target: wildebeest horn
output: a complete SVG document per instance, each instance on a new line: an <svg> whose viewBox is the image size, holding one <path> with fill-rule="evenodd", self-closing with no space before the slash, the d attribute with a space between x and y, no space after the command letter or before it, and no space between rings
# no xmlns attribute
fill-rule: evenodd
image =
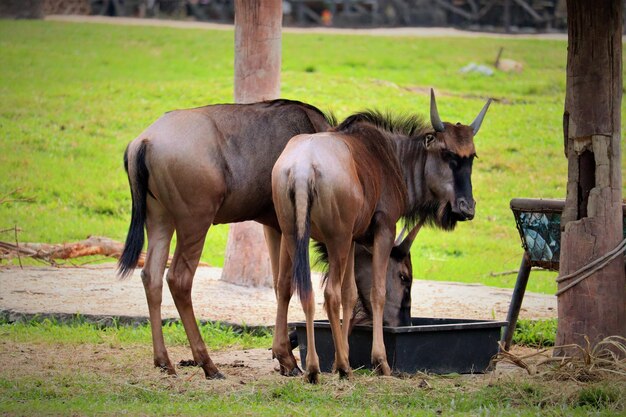
<svg viewBox="0 0 626 417"><path fill-rule="evenodd" d="M473 133L475 136L478 132L480 128L483 121L485 115L492 100L490 97L474 121L470 125L473 129Z"/></svg>
<svg viewBox="0 0 626 417"><path fill-rule="evenodd" d="M445 129L444 125L439 116L436 103L434 91L431 87L431 92L430 113L431 123L436 132L443 132Z"/></svg>
<svg viewBox="0 0 626 417"><path fill-rule="evenodd" d="M401 243L396 243L397 248L406 256L409 252L411 247L414 240L424 223L424 221L420 221L417 225L414 226L408 234L402 241ZM403 233L406 229L406 225L403 231Z"/></svg>
<svg viewBox="0 0 626 417"><path fill-rule="evenodd" d="M402 241L404 238L405 232L406 234L407 227L405 224L400 233L397 237L394 243L394 246L398 246Z"/></svg>

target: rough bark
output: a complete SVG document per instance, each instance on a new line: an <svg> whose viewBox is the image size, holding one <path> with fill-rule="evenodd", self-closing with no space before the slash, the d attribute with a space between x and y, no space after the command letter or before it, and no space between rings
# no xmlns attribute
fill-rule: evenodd
<svg viewBox="0 0 626 417"><path fill-rule="evenodd" d="M560 266L560 277L572 273L615 248L623 240L622 208L621 154L620 143L621 130L620 115L622 92L622 0L610 0L599 2L591 0L568 0L568 54L564 128L565 150L568 161L568 179L566 203L561 222L562 228ZM608 335L626 336L626 284L623 255L619 257L605 267L558 297L558 318L557 345L576 344L586 346L586 336L593 346ZM556 355L577 354L574 349L559 349ZM571 281L559 282L559 289L564 288Z"/></svg>
<svg viewBox="0 0 626 417"><path fill-rule="evenodd" d="M235 5L235 102L240 103L248 103L278 98L280 94L282 0L236 0ZM272 286L272 277L270 264L262 227L253 221L230 225L222 279L237 284L251 286Z"/></svg>

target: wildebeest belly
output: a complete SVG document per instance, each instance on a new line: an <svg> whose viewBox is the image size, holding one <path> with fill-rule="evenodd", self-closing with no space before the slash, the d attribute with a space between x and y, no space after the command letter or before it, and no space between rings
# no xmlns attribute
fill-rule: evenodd
<svg viewBox="0 0 626 417"><path fill-rule="evenodd" d="M246 195L241 195L244 193L234 193L224 200L214 219L214 224L233 223L251 220L255 220L273 226L277 224L276 217L274 211L274 207L271 200L271 192L265 196L261 196L257 194L249 193Z"/></svg>

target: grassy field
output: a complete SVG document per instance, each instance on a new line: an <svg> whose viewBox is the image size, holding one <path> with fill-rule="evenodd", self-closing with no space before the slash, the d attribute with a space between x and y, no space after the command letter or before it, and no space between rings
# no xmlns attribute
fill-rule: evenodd
<svg viewBox="0 0 626 417"><path fill-rule="evenodd" d="M165 111L233 100L233 32L30 21L0 21L0 147L0 200L0 229L20 227L20 241L61 242L80 240L91 234L124 240L129 220L130 198L121 158L126 144ZM285 34L283 40L282 97L307 101L342 118L364 108L390 109L400 112L428 113L428 87L435 87L443 120L471 122L488 96L496 99L476 140L479 157L475 164L473 182L478 209L475 221L460 225L453 234L425 229L414 246L414 275L419 279L477 282L511 288L515 275L492 277L489 273L517 269L522 251L508 203L514 197L565 197L566 169L561 128L565 85L566 41L471 38L380 38L360 36ZM491 64L501 46L505 56L524 63L523 73L496 73L493 77L458 72L467 63ZM223 263L227 226L218 226L210 230L202 260L218 267ZM551 293L555 290L554 273L533 273L528 290ZM13 240L12 234L3 233L0 240Z"/></svg>
<svg viewBox="0 0 626 417"><path fill-rule="evenodd" d="M377 377L366 371L356 371L353 379L340 381L336 375L323 374L319 386L308 385L300 378L281 377L271 368L259 369L248 359L254 350L266 363L269 353L265 348L272 343L267 335L235 334L227 329L213 326L202 326L203 335L211 340L212 355L227 377L224 381L206 381L198 368L178 368L179 378L166 377L153 368L149 326L124 326L104 327L78 321L62 325L48 321L34 321L27 323L0 322L0 415L106 416L110 415L253 416L382 416L386 415L429 416L537 416L620 416L625 410L626 382L622 376L603 373L596 369L579 380L548 366L531 376L520 370L504 370L482 375L431 375L419 373L409 377ZM182 326L174 325L165 327L165 337L173 360L187 359L189 354ZM246 349L243 362L222 359L233 349Z"/></svg>

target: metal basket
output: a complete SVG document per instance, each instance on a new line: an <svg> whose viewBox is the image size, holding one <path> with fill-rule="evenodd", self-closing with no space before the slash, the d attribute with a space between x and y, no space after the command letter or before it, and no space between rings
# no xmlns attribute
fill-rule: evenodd
<svg viewBox="0 0 626 417"><path fill-rule="evenodd" d="M565 200L545 199L511 199L510 206L513 212L524 250L527 252L533 265L552 270L559 270L559 265L561 229L560 227L561 215L565 204Z"/></svg>

